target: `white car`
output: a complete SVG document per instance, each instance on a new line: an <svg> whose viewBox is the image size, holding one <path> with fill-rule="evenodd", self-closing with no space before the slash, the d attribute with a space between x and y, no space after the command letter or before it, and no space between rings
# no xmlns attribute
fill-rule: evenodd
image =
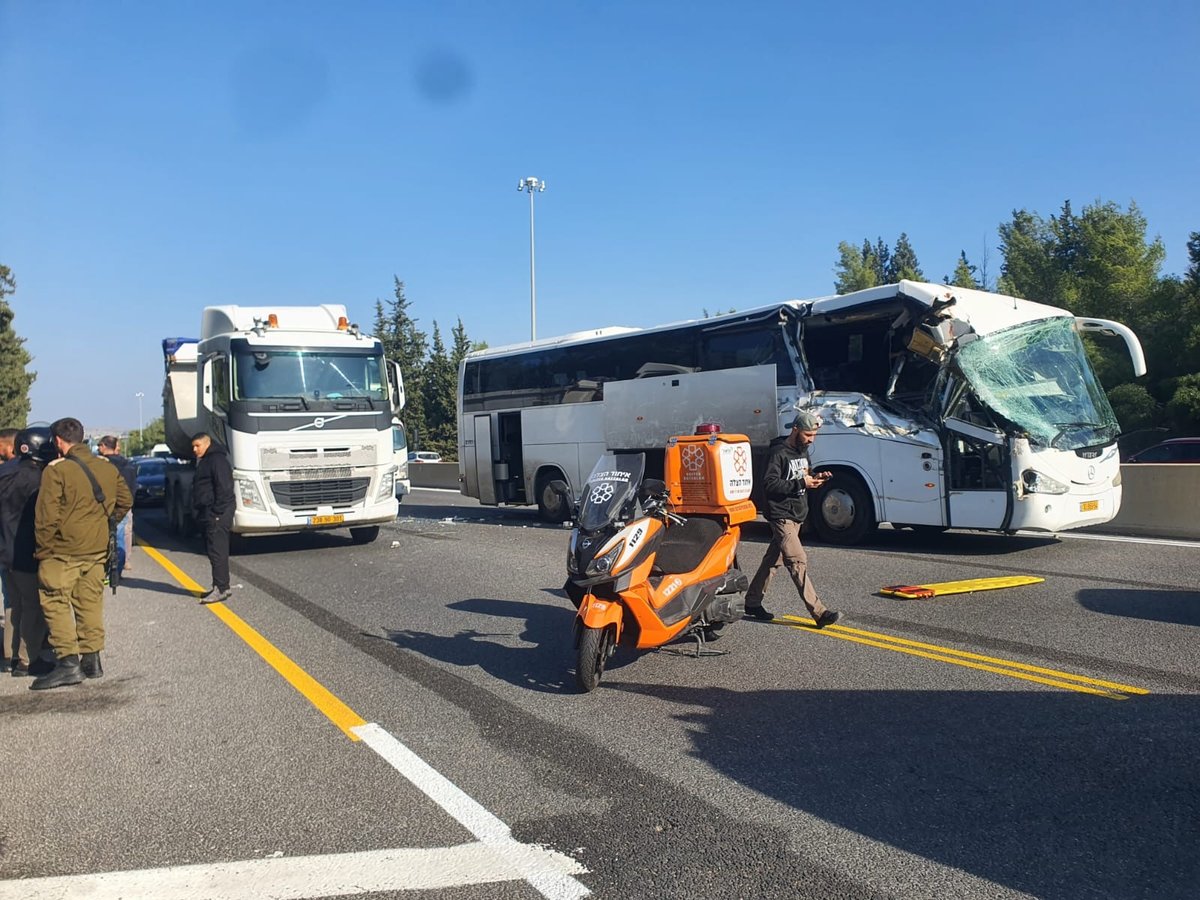
<svg viewBox="0 0 1200 900"><path fill-rule="evenodd" d="M408 460L410 464L415 463L438 463L442 461L439 453L427 451L416 451L408 453Z"/></svg>

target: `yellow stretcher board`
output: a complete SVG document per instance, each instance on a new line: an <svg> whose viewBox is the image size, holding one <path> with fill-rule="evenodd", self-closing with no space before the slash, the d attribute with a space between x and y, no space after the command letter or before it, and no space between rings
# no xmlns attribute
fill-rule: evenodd
<svg viewBox="0 0 1200 900"><path fill-rule="evenodd" d="M1002 576L995 577L971 579L959 581L914 585L893 585L882 588L879 592L885 596L891 596L900 599L926 599L938 596L965 593L1034 584L1044 582L1044 578L1033 576Z"/></svg>

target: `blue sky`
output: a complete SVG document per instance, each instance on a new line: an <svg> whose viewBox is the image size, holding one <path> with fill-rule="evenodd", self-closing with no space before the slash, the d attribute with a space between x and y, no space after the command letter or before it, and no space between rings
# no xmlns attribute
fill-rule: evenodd
<svg viewBox="0 0 1200 900"><path fill-rule="evenodd" d="M1077 210L1096 199L1137 203L1167 247L1166 273L1185 269L1187 233L1200 229L1200 93L1194 87L1200 8L1189 2L835 4L700 2L174 2L0 0L0 259L17 278L15 326L34 356L33 419L75 415L89 426L137 428L139 390L146 422L161 413L161 337L197 334L203 305L344 303L364 325L400 276L421 326L448 331L460 316L470 337L496 346L529 338L528 198L515 188L524 175L547 181L536 207L538 336L608 325L645 326L832 291L837 242L907 232L931 281L951 272L960 250L999 273L996 228L1016 206L1051 215L1069 197Z"/></svg>

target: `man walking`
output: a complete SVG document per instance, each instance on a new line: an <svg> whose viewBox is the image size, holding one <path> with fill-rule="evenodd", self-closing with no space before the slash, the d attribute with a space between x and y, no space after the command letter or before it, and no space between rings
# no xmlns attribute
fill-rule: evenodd
<svg viewBox="0 0 1200 900"><path fill-rule="evenodd" d="M3 621L3 647L0 656L15 676L27 674L29 660L20 636L19 623L19 609L15 601L15 591L12 585L10 568L0 558L0 595L3 599L3 607L0 611ZM19 430L14 428L2 428L0 432L0 496L2 496L9 480L16 470L15 440Z"/></svg>
<svg viewBox="0 0 1200 900"><path fill-rule="evenodd" d="M93 678L103 675L99 653L104 649L103 582L108 549L110 520L123 518L133 505L129 488L116 468L93 455L84 440L84 428L76 418L60 418L49 427L57 449L65 458L45 468L35 509L35 525L40 601L49 632L50 643L59 661L54 671L34 680L31 689L43 690L81 683L84 677Z"/></svg>
<svg viewBox="0 0 1200 900"><path fill-rule="evenodd" d="M203 530L212 573L212 586L201 598L201 603L225 602L231 598L229 563L230 536L235 506L235 499L231 465L225 448L213 441L209 434L201 432L192 438L192 450L198 462L193 481L193 504L195 519Z"/></svg>
<svg viewBox="0 0 1200 900"><path fill-rule="evenodd" d="M838 621L841 614L826 608L818 597L808 573L807 555L800 541L800 531L808 511L807 491L821 486L830 477L828 472L810 473L809 449L822 422L813 412L799 411L790 424L790 434L771 442L764 478L765 515L771 530L772 539L746 594L746 616L770 622L773 617L761 604L775 568L785 565L817 627L822 628Z"/></svg>

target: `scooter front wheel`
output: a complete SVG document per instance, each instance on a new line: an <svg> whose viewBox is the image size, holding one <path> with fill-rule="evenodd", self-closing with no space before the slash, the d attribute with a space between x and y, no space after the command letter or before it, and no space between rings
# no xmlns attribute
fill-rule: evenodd
<svg viewBox="0 0 1200 900"><path fill-rule="evenodd" d="M600 682L607 659L612 653L612 628L594 628L584 626L580 631L577 657L576 676L579 687L585 692L593 691Z"/></svg>

